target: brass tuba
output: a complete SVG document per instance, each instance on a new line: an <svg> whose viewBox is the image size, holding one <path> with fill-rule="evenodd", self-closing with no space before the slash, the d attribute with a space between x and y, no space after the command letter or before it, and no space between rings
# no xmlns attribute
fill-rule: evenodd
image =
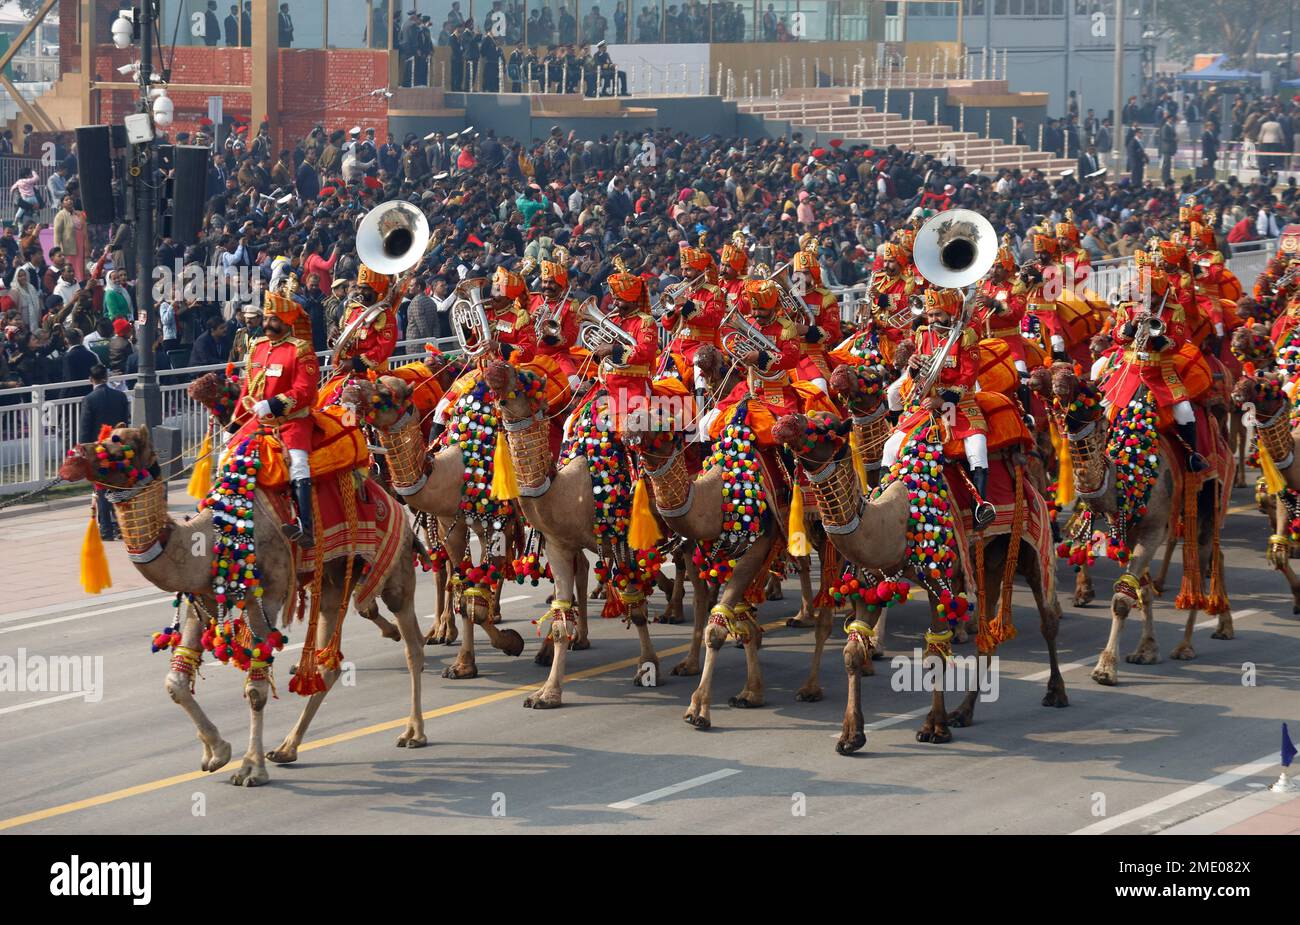
<svg viewBox="0 0 1300 925"><path fill-rule="evenodd" d="M774 356L779 353L779 347L755 325L739 311L736 306L731 306L725 315L722 324L725 329L721 337L722 350L736 362L744 365L744 356L751 352L766 352ZM746 367L757 376L766 381L778 380L785 375L785 371L779 368L764 372L756 368Z"/></svg>
<svg viewBox="0 0 1300 925"><path fill-rule="evenodd" d="M454 290L458 297L452 305L450 315L452 329L464 354L471 359L476 360L486 355L493 348L494 340L486 310L483 289L487 282L485 278L478 277L461 281Z"/></svg>
<svg viewBox="0 0 1300 925"><path fill-rule="evenodd" d="M590 296L576 308L576 317L579 322L578 341L581 346L589 351L594 351L601 346L618 342L629 348L635 349L636 343L634 338L611 321L597 306L596 296ZM606 358L605 362L614 367L626 364L617 364L610 358Z"/></svg>

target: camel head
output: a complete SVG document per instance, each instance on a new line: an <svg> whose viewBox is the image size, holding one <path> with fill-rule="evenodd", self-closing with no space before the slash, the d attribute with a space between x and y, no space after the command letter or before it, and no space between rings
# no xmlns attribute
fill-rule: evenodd
<svg viewBox="0 0 1300 925"><path fill-rule="evenodd" d="M1247 405L1253 405L1257 416L1263 421L1271 418L1290 400L1282 389L1282 378L1275 374L1260 374L1255 376L1243 376L1234 383L1231 394L1233 403L1239 408L1243 408Z"/></svg>
<svg viewBox="0 0 1300 925"><path fill-rule="evenodd" d="M155 477L159 474L156 455L152 447L147 427L134 428L120 424L112 429L106 427L97 441L75 445L68 453L59 470L60 477L69 482L86 480L111 488L125 488L134 486L146 473Z"/></svg>
<svg viewBox="0 0 1300 925"><path fill-rule="evenodd" d="M498 403L504 420L510 422L522 420L536 413L545 404L545 382L536 374L519 369L503 361L496 361L487 365L483 377L494 401Z"/></svg>
<svg viewBox="0 0 1300 925"><path fill-rule="evenodd" d="M807 416L799 414L786 415L780 418L773 427L773 436L790 450L805 468L814 471L821 469L826 463L839 456L846 444L851 425L847 420L841 420L826 411Z"/></svg>
<svg viewBox="0 0 1300 925"><path fill-rule="evenodd" d="M698 368L708 389L721 394L731 365L729 356L722 350L712 345L707 344L701 346L695 356L695 364Z"/></svg>
<svg viewBox="0 0 1300 925"><path fill-rule="evenodd" d="M1251 295L1244 295L1237 301L1235 310L1238 318L1247 321L1263 321L1263 313L1257 301Z"/></svg>
<svg viewBox="0 0 1300 925"><path fill-rule="evenodd" d="M1232 333L1230 348L1234 357L1243 364L1250 363L1257 369L1272 367L1275 361L1274 346L1270 338L1268 329L1262 325L1242 325Z"/></svg>
<svg viewBox="0 0 1300 925"><path fill-rule="evenodd" d="M188 385L187 392L190 398L207 409L223 426L229 423L235 410L241 389L239 380L228 366L227 373L209 372L202 375Z"/></svg>
<svg viewBox="0 0 1300 925"><path fill-rule="evenodd" d="M404 380L393 376L380 376L375 379L351 379L340 392L340 403L355 409L358 419L380 430L388 430L405 414L410 404L411 388Z"/></svg>
<svg viewBox="0 0 1300 925"><path fill-rule="evenodd" d="M884 366L840 366L832 371L829 382L832 395L859 416L871 413L877 410L884 399L890 378L890 372Z"/></svg>
<svg viewBox="0 0 1300 925"><path fill-rule="evenodd" d="M914 341L909 339L899 343L895 351L894 364L895 368L899 370L905 370L911 358L916 353L916 345Z"/></svg>
<svg viewBox="0 0 1300 925"><path fill-rule="evenodd" d="M1037 387L1045 397L1051 396L1056 412L1065 414L1066 428L1074 432L1081 429L1102 415L1102 407L1098 390L1092 383L1082 380L1071 365L1066 363L1057 363L1051 367L1048 380L1049 388L1042 392L1043 380L1040 375L1037 380L1031 375L1031 388Z"/></svg>
<svg viewBox="0 0 1300 925"><path fill-rule="evenodd" d="M445 354L431 344L425 344L426 355L423 362L445 392L462 372L465 365Z"/></svg>
<svg viewBox="0 0 1300 925"><path fill-rule="evenodd" d="M625 440L635 445L639 457L653 469L658 469L672 457L676 449L681 446L681 433L674 428L654 427L646 420L636 421L630 420L624 435Z"/></svg>
<svg viewBox="0 0 1300 925"><path fill-rule="evenodd" d="M1092 338L1089 344L1090 355L1094 362L1109 350L1114 344L1113 337L1108 334L1098 334Z"/></svg>

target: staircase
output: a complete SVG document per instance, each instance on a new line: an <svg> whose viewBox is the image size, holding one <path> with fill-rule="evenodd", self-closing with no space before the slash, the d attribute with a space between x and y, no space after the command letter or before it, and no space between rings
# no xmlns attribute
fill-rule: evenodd
<svg viewBox="0 0 1300 925"><path fill-rule="evenodd" d="M936 156L947 155L966 168L992 172L1002 169L1037 169L1053 174L1076 165L1073 159L1056 157L1050 152L1033 151L1022 145L1009 144L999 139L984 139L977 132L962 131L854 104L847 90L823 88L817 90L797 91L799 97L738 102L738 111L773 120L789 121L795 130L842 138L847 145L864 144L879 148L895 145L904 150L913 149Z"/></svg>

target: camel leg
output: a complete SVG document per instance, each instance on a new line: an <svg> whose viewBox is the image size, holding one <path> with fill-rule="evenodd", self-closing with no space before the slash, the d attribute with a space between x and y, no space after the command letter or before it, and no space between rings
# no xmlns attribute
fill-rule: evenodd
<svg viewBox="0 0 1300 925"><path fill-rule="evenodd" d="M660 575L660 587L669 598L666 608L661 615L655 618L654 622L673 625L684 622L684 595L688 565L684 555L680 549L673 553L674 575L671 581Z"/></svg>
<svg viewBox="0 0 1300 925"><path fill-rule="evenodd" d="M398 641L402 640L401 632L398 627L384 617L380 612L377 606L373 605L360 612L361 616L375 624L383 637Z"/></svg>
<svg viewBox="0 0 1300 925"><path fill-rule="evenodd" d="M435 620L426 639L426 645L454 645L459 635L449 585L452 564L448 561L435 570Z"/></svg>
<svg viewBox="0 0 1300 925"><path fill-rule="evenodd" d="M867 661L863 668L864 676L874 676L874 667L870 662L886 658L885 643L887 635L887 617L889 608L878 608L874 615L866 618L866 621L876 633L869 648Z"/></svg>
<svg viewBox="0 0 1300 925"><path fill-rule="evenodd" d="M475 657L474 642L475 611L476 599L461 597L461 616L464 632L459 652L453 664L445 669L442 676L449 679L472 679L478 676ZM464 521L459 521L445 535L444 543L449 555L449 564L459 563L463 561L468 545L468 529ZM449 593L449 609L454 611L454 595ZM454 626L454 612L450 619Z"/></svg>
<svg viewBox="0 0 1300 925"><path fill-rule="evenodd" d="M424 663L424 654L418 631L418 624L414 607L416 573L413 566L408 569L394 570L395 574L386 581L381 593L385 604L394 615L401 629L411 687L411 711L406 728L396 741L398 747L417 748L427 745L423 717L421 688Z"/></svg>
<svg viewBox="0 0 1300 925"><path fill-rule="evenodd" d="M759 577L758 572L766 561L768 548L771 541L765 542L760 540L739 560L723 594L723 601L733 608L748 630L748 635L743 644L746 657L746 681L742 690L728 701L730 706L742 708L761 707L765 701L764 687L758 655L761 644L761 632L756 619L756 611L744 601L745 592Z"/></svg>
<svg viewBox="0 0 1300 925"><path fill-rule="evenodd" d="M825 644L831 632L833 620L832 608L823 606L816 608L814 613L816 620L814 639L815 643L810 673L806 681L796 693L795 700L801 702L816 702L824 698L824 692L819 682L820 666Z"/></svg>
<svg viewBox="0 0 1300 925"><path fill-rule="evenodd" d="M245 681L244 696L248 700L250 712L249 743L239 769L231 775L229 782L235 786L253 787L265 784L269 781L263 742L264 712L270 697L270 679L267 670L250 669ZM263 613L255 608L245 616L253 633L262 638L269 634L271 628ZM332 608L330 612L335 613L342 596L337 590L331 594L328 590L322 595L323 606Z"/></svg>
<svg viewBox="0 0 1300 925"><path fill-rule="evenodd" d="M1043 706L1066 707L1069 703L1062 675L1060 671L1056 642L1062 614L1055 587L1044 588L1036 555L1030 550L1022 548L1020 555L1020 572L1025 579L1033 595L1040 618L1040 630L1048 650L1050 672L1045 696L1041 702Z"/></svg>
<svg viewBox="0 0 1300 925"><path fill-rule="evenodd" d="M340 676L340 670L322 667L320 670L325 689L314 693L308 697L296 722L279 746L266 754L267 758L276 764L288 764L297 760L299 748L311 723L324 700ZM338 611L338 590L327 580L322 589L321 613L314 640L304 640L305 644L314 645L318 650L327 645L332 634ZM419 639L418 633L410 639Z"/></svg>
<svg viewBox="0 0 1300 925"><path fill-rule="evenodd" d="M917 741L938 744L943 744L951 741L952 736L948 726L948 715L944 701L943 680L942 673L945 667L942 659L936 657L932 659L927 658L931 665L927 670L938 670L941 676L935 680L931 708L922 726L916 733ZM942 633L948 629L946 622L937 616L934 609L939 601L930 594L931 617L930 628L931 633Z"/></svg>
<svg viewBox="0 0 1300 925"><path fill-rule="evenodd" d="M222 738L218 730L199 705L191 690L193 675L172 668L166 675L165 688L170 698L184 710L196 727L197 736L203 746L202 771L217 771L228 763L232 748L230 743ZM182 646L197 653L202 653L201 639L204 626L193 609L189 609L182 625Z"/></svg>
<svg viewBox="0 0 1300 925"><path fill-rule="evenodd" d="M699 684L683 717L684 721L699 729L710 729L711 690L718 652L727 638L728 628L723 617L711 615L705 628L704 643L706 647L704 664ZM719 606L725 606L734 611L765 561L773 539L769 533L754 543L738 562L719 599ZM734 706L760 706L762 702L762 682L757 663L757 633L751 628L749 644L746 648L748 670L746 688L730 702Z"/></svg>
<svg viewBox="0 0 1300 925"><path fill-rule="evenodd" d="M706 624L712 603L712 590L707 582L692 572L691 579L693 591L693 624L690 648L686 658L671 670L672 675L685 676L700 674L700 653L704 638Z"/></svg>
<svg viewBox="0 0 1300 925"><path fill-rule="evenodd" d="M552 653L550 672L542 687L524 700L522 705L527 709L552 709L562 705L562 681L565 671L565 663L569 647L569 633L572 628L564 620L556 619L551 622L549 635ZM550 545L550 562L555 585L555 600L574 602L576 552L557 545Z"/></svg>
<svg viewBox="0 0 1300 925"><path fill-rule="evenodd" d="M861 678L865 669L871 667L868 644L857 634L850 636L843 649L843 658L848 684L848 692L841 734L836 746L837 754L848 755L864 747L866 740L861 701ZM855 619L863 620L864 609L859 600L854 598Z"/></svg>
<svg viewBox="0 0 1300 925"><path fill-rule="evenodd" d="M1157 578L1153 580L1152 585L1157 596L1162 596L1166 587L1166 583L1174 552L1178 544L1178 537L1172 532L1166 543L1161 565Z"/></svg>
<svg viewBox="0 0 1300 925"><path fill-rule="evenodd" d="M1095 591L1088 566L1085 564L1078 567L1075 574L1075 588L1073 602L1075 607L1083 607L1095 600Z"/></svg>
<svg viewBox="0 0 1300 925"><path fill-rule="evenodd" d="M811 573L811 555L792 557L799 576L801 605L799 613L786 621L787 627L796 628L808 628L816 625L816 618L813 609L814 594Z"/></svg>
<svg viewBox="0 0 1300 925"><path fill-rule="evenodd" d="M570 644L570 648L574 650L585 650L590 648L588 617L589 610L588 601L588 588L590 576L589 565L584 550L578 550L574 557L575 579L575 603L578 612L577 619L577 634Z"/></svg>
<svg viewBox="0 0 1300 925"><path fill-rule="evenodd" d="M644 687L656 687L659 683L659 659L649 634L647 619L647 607L645 601L631 605L630 620L637 632L640 650L632 684Z"/></svg>

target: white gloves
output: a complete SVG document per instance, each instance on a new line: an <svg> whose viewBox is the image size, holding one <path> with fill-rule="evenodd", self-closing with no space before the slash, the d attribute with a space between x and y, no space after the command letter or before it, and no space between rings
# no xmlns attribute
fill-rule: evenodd
<svg viewBox="0 0 1300 925"><path fill-rule="evenodd" d="M254 405L253 412L259 418L264 418L273 416L271 407L268 400L261 400Z"/></svg>

